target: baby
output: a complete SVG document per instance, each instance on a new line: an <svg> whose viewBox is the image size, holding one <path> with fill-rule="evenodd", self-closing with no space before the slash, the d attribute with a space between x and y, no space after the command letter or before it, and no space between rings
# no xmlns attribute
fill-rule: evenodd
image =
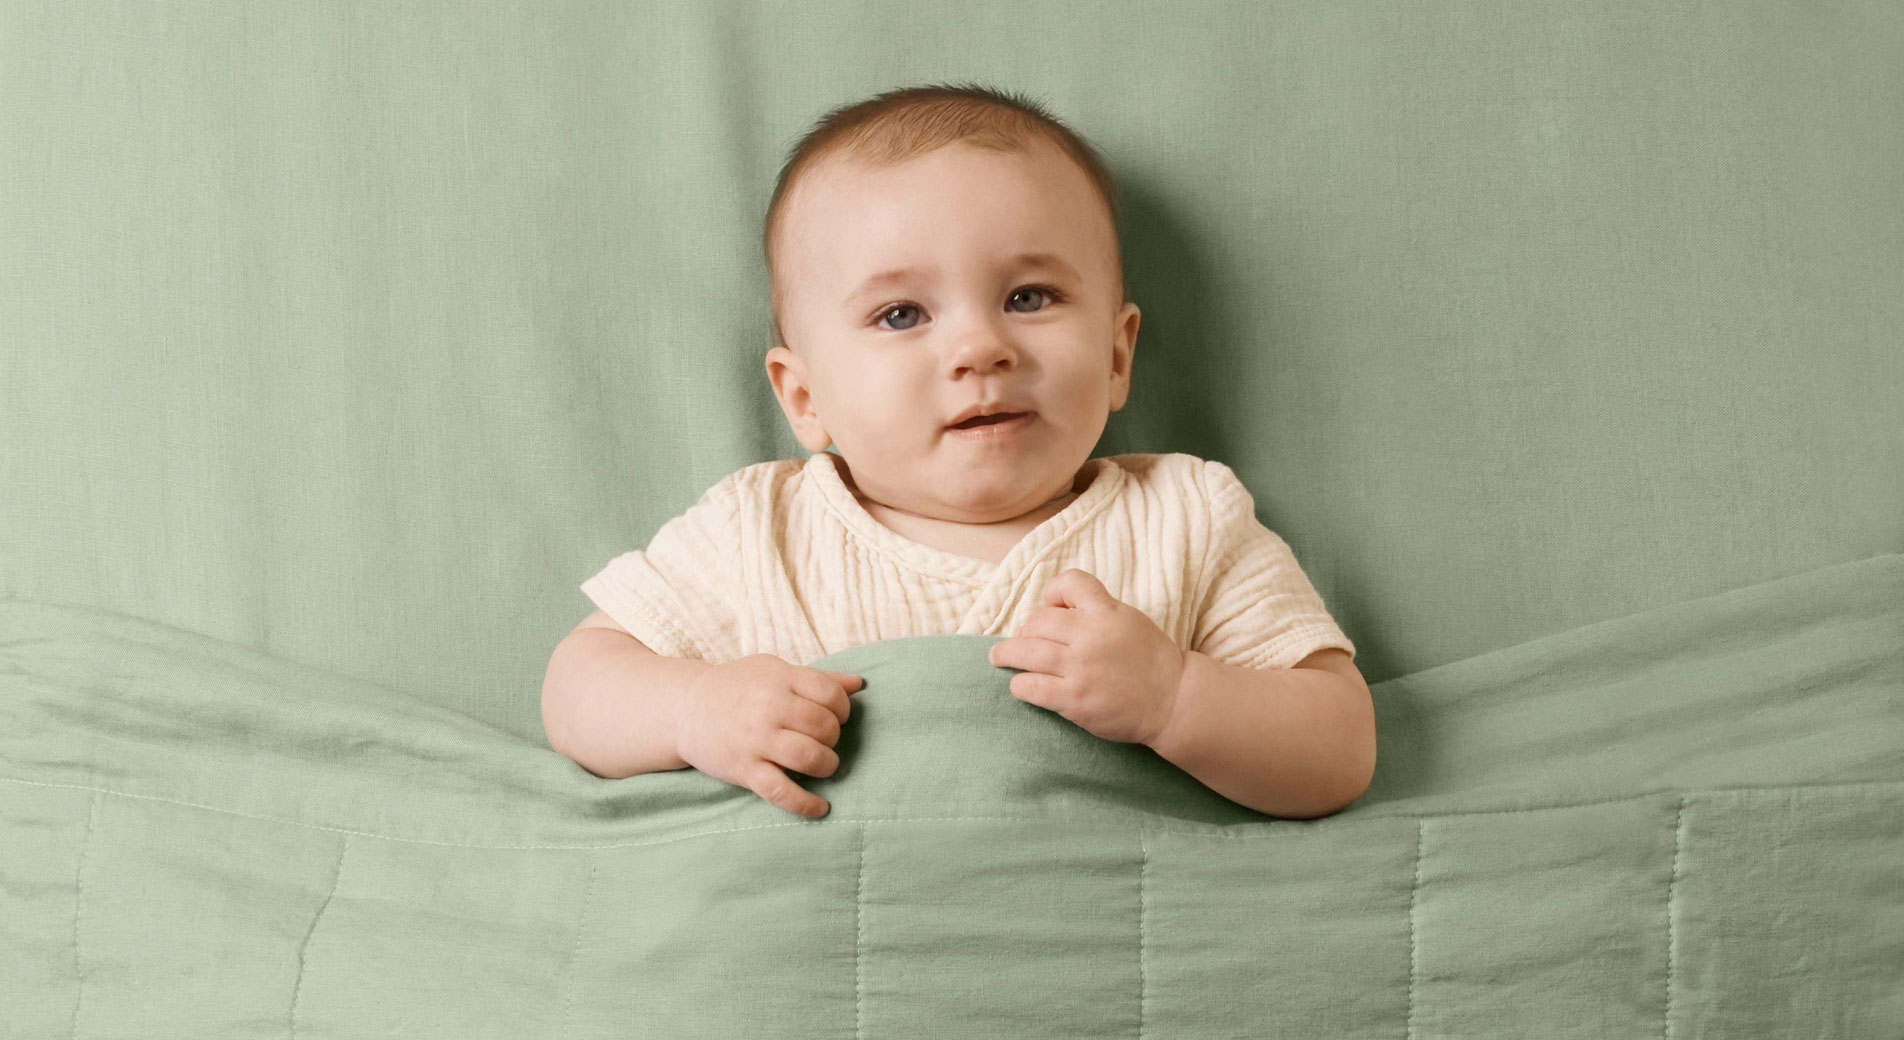
<svg viewBox="0 0 1904 1040"><path fill-rule="evenodd" d="M1274 815L1308 819L1338 811L1367 789L1375 757L1374 709L1349 642L1281 539L1256 520L1253 499L1227 465L1185 454L1091 456L1109 414L1126 404L1140 311L1124 291L1116 187L1094 149L1033 102L974 85L899 89L831 113L793 149L767 211L763 242L772 288L775 342L764 361L780 405L809 458L756 463L726 477L658 531L645 551L622 553L580 587L599 609L562 640L549 661L541 705L550 747L603 778L692 767L804 817L824 816L831 806L787 776L829 777L840 764L834 748L861 678L797 664L872 641L931 634L1009 635L990 649L1016 697L1056 712L1102 739L1144 743L1228 799Z"/></svg>

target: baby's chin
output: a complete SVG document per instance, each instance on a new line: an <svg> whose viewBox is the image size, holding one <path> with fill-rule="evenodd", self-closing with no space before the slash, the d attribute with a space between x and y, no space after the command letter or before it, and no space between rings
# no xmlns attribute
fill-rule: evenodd
<svg viewBox="0 0 1904 1040"><path fill-rule="evenodd" d="M1036 512L1051 502L1054 496L1044 490L1055 483L1063 483L1056 496L1061 497L1070 493L1070 486L1055 474L1041 474L1034 478L1021 474L1007 483L995 486L983 483L963 484L952 478L935 488L939 492L932 501L922 501L906 508L913 512L945 521L972 524L1004 523Z"/></svg>
<svg viewBox="0 0 1904 1040"><path fill-rule="evenodd" d="M1080 462L1054 465L1040 453L1026 451L975 453L937 451L905 463L885 460L880 468L885 477L871 482L889 491L877 499L879 505L928 519L969 524L1004 523L1032 513L1071 493ZM867 465L854 466L847 461L848 485L861 497L866 499Z"/></svg>

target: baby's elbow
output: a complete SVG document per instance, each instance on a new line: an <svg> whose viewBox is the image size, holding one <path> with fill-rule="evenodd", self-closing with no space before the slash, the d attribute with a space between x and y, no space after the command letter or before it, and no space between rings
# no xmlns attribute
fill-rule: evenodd
<svg viewBox="0 0 1904 1040"><path fill-rule="evenodd" d="M540 711L545 740L551 749L572 759L576 757L571 748L569 738L573 729L570 716L574 698L574 686L577 680L575 663L572 654L566 650L570 645L566 639L555 648L546 668L541 690Z"/></svg>
<svg viewBox="0 0 1904 1040"><path fill-rule="evenodd" d="M1335 798L1331 800L1331 808L1308 819L1333 815L1347 809L1364 796L1372 783L1376 757L1376 742L1371 728L1366 738L1355 743L1353 752L1345 757L1344 761L1348 763L1343 772L1343 786Z"/></svg>
<svg viewBox="0 0 1904 1040"><path fill-rule="evenodd" d="M1365 689L1356 702L1357 709L1354 726L1354 734L1347 759L1351 764L1346 773L1346 788L1341 799L1340 808L1346 808L1362 797L1372 784L1378 752L1375 714L1372 699Z"/></svg>
<svg viewBox="0 0 1904 1040"><path fill-rule="evenodd" d="M1331 815L1344 811L1351 807L1365 795L1370 785L1371 780L1365 779L1343 798L1339 800L1339 805L1328 814Z"/></svg>

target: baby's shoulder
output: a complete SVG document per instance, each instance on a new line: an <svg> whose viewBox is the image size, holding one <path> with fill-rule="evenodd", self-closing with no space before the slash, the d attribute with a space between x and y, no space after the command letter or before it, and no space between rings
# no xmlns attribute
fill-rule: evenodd
<svg viewBox="0 0 1904 1040"><path fill-rule="evenodd" d="M769 502L788 484L792 473L799 469L796 460L789 471L787 460L775 460L742 467L726 474L707 487L692 504L669 520L663 528L702 531L722 544L730 544L750 517L759 517L762 511L756 507L756 503Z"/></svg>
<svg viewBox="0 0 1904 1040"><path fill-rule="evenodd" d="M725 487L738 492L761 491L784 487L798 477L806 467L805 460L795 458L770 460L743 466L722 479L714 487Z"/></svg>
<svg viewBox="0 0 1904 1040"><path fill-rule="evenodd" d="M797 459L780 459L746 465L727 474L706 488L697 502L697 506L730 507L742 500L769 499L783 492L797 478L803 467L802 461Z"/></svg>
<svg viewBox="0 0 1904 1040"><path fill-rule="evenodd" d="M1222 491L1227 484L1238 480L1226 464L1185 453L1131 453L1110 456L1106 459L1121 468L1132 485L1138 490L1157 494L1177 502L1205 500Z"/></svg>

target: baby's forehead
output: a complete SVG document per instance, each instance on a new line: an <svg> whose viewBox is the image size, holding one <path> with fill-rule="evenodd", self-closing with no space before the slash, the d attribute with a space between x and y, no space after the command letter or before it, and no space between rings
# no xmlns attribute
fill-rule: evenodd
<svg viewBox="0 0 1904 1040"><path fill-rule="evenodd" d="M856 232L840 229L837 237L822 248L835 254L835 261L817 267L799 263L791 264L785 274L787 285L821 287L834 296L839 295L837 282L843 279L851 290L863 285L897 288L915 281L929 283L936 278L959 279L964 260L951 249L923 247L911 252L912 263L889 271L882 265L868 266L855 257L852 241ZM1034 279L1047 276L1060 283L1081 281L1088 282L1095 278L1100 255L1115 264L1115 254L1094 246L1080 254L1077 249L1062 243L1034 240L1020 243L1020 251L982 260L981 281L995 273L1008 279Z"/></svg>
<svg viewBox="0 0 1904 1040"><path fill-rule="evenodd" d="M864 179L890 173L904 163L878 163L833 154L814 164L801 175L787 200L786 242L809 263L865 277L877 271L912 265L956 264L951 248L935 249L932 242L908 229L916 215L922 228L935 217L944 220L944 200L971 197L970 187L941 176L921 177L907 184L907 191L879 194L876 202L867 200L866 191L875 189ZM1051 208L1049 201L1025 201L1033 212L1049 215L1051 227L1020 226L1009 248L1003 248L997 262L1015 264L1025 255L1056 255L1084 278L1099 260L1108 258L1115 267L1118 250L1102 241L1096 227L1080 236L1070 216ZM1067 157L1016 165L1014 174L1034 184L1069 194L1079 173ZM794 262L784 274L788 282L826 281L826 273ZM865 254L886 251L874 245L888 245L903 238L906 263L884 263Z"/></svg>
<svg viewBox="0 0 1904 1040"><path fill-rule="evenodd" d="M796 175L787 203L799 209L803 195L808 202L821 195L837 205L852 206L872 182L906 181L910 188L901 204L906 208L930 208L936 200L967 193L967 179L983 169L983 176L1003 176L1069 194L1079 181L1091 176L1075 159L1045 142L1034 142L1022 149L992 149L956 141L893 162L839 151L816 159ZM949 170L940 160L955 164Z"/></svg>

